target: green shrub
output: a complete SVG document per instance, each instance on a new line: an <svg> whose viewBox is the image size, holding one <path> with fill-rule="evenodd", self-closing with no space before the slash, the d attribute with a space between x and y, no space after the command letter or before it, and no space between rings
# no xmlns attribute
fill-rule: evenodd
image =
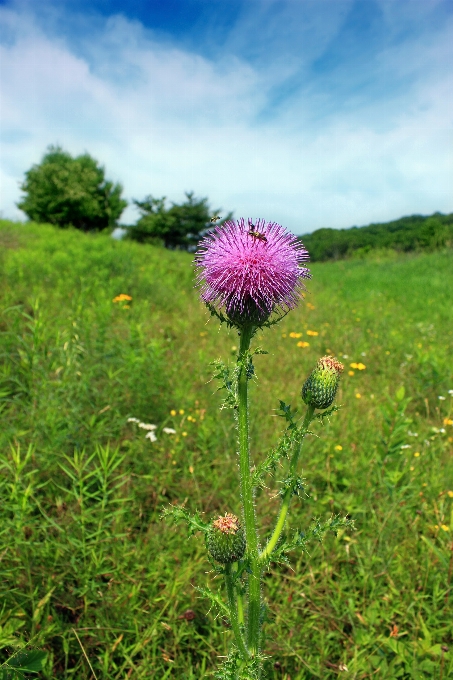
<svg viewBox="0 0 453 680"><path fill-rule="evenodd" d="M173 203L169 209L165 207L165 197L158 199L149 195L142 201L134 200L142 215L135 226L129 229L127 237L141 243L150 243L156 245L162 244L167 248L189 250L194 249L201 238L213 224L211 217L212 213L207 198L198 199L194 197L193 192L188 192L186 196L187 200L180 205ZM231 212L218 224L222 224L233 216Z"/></svg>
<svg viewBox="0 0 453 680"><path fill-rule="evenodd" d="M26 194L18 206L30 219L39 222L47 222L60 227L71 225L82 231L100 230L114 226L127 204L121 197L122 189L121 185L106 181L104 168L99 166L96 160L86 153L75 158L58 146L50 146L39 165L35 165L24 174L26 178L20 188Z"/></svg>

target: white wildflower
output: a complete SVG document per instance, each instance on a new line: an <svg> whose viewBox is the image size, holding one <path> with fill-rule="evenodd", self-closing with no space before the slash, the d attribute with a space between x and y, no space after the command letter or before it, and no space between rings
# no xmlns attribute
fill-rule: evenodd
<svg viewBox="0 0 453 680"><path fill-rule="evenodd" d="M411 448L412 445L406 444L407 445L403 445L402 444L401 449L406 449Z"/></svg>
<svg viewBox="0 0 453 680"><path fill-rule="evenodd" d="M153 430L157 429L157 426L153 424L149 424L141 422L139 422L138 425L141 428L147 430Z"/></svg>
<svg viewBox="0 0 453 680"><path fill-rule="evenodd" d="M418 433L413 432L409 431L407 432L408 436L414 437L418 437Z"/></svg>
<svg viewBox="0 0 453 680"><path fill-rule="evenodd" d="M149 439L152 442L156 442L157 440L157 438L154 432L155 431L150 431L145 435L145 439Z"/></svg>
<svg viewBox="0 0 453 680"><path fill-rule="evenodd" d="M139 419L138 419L134 417L129 417L127 420L127 422L130 422L139 423Z"/></svg>
<svg viewBox="0 0 453 680"><path fill-rule="evenodd" d="M446 400L446 397L444 396L438 396L438 399L441 400Z"/></svg>
<svg viewBox="0 0 453 680"><path fill-rule="evenodd" d="M437 431L440 433L444 434L446 432L445 428L441 428Z"/></svg>
<svg viewBox="0 0 453 680"><path fill-rule="evenodd" d="M453 389L449 390L448 391L449 395L452 396L453 396Z"/></svg>
<svg viewBox="0 0 453 680"><path fill-rule="evenodd" d="M168 427L164 427L163 430L164 433L169 434L176 434L176 430L172 428Z"/></svg>

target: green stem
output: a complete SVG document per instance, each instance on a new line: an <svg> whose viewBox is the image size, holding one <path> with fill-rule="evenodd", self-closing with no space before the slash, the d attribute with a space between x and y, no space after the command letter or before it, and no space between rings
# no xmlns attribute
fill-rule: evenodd
<svg viewBox="0 0 453 680"><path fill-rule="evenodd" d="M239 625L242 626L244 625L244 606L243 595L241 591L241 583L239 579L239 585L240 587L236 589L237 604L238 618ZM238 571L238 565L236 562L236 574Z"/></svg>
<svg viewBox="0 0 453 680"><path fill-rule="evenodd" d="M238 382L238 423L240 466L240 480L247 548L247 556L249 560L250 568L248 583L247 645L252 656L257 655L259 646L261 591L260 587L261 573L258 550L258 541L253 498L253 491L250 467L248 418L248 380L246 372L249 346L254 330L253 325L241 328L240 339L240 347L238 360L240 367Z"/></svg>
<svg viewBox="0 0 453 680"><path fill-rule="evenodd" d="M265 548L259 556L262 561L269 557L276 545L279 539L285 524L288 511L292 495L293 495L293 491L290 487L284 494L280 511L274 531ZM295 449L290 464L290 476L294 475L296 471L297 465L302 447L303 442L303 438L299 444ZM304 433L304 436L313 417L315 407L309 405L303 422L302 429Z"/></svg>
<svg viewBox="0 0 453 680"><path fill-rule="evenodd" d="M225 564L225 579L228 597L230 617L231 624L236 640L236 642L243 658L248 659L249 655L240 629L238 615L235 589L231 569L231 564Z"/></svg>

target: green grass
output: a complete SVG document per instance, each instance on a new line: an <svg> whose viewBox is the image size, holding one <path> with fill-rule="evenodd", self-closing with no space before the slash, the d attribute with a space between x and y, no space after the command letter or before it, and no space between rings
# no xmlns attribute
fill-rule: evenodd
<svg viewBox="0 0 453 680"><path fill-rule="evenodd" d="M237 338L208 317L193 287L192 256L41 225L0 222L1 309L0 326L0 510L2 606L0 612L2 659L23 644L48 651L43 678L73 679L174 678L208 679L226 653L231 635L227 622L212 611L193 586L223 589L213 575L200 537L187 538L184 527L169 526L160 520L161 509L171 503L202 511L206 518L239 508L235 431L230 411L218 411L221 398L211 377L209 362L220 357L234 361ZM265 597L269 604L267 676L274 679L386 678L443 679L453 677L453 425L453 410L452 327L453 254L449 251L312 265L307 297L297 310L255 340L271 354L256 358L257 382L251 389L251 434L253 459L260 460L282 431L283 421L275 416L279 398L302 409L299 395L302 383L320 355L331 351L347 365L337 401L343 408L306 441L302 462L309 498L293 502L290 527L304 529L312 518L347 512L356 521L356 531L311 545L309 556L294 554L289 567L273 567L266 578ZM262 537L268 535L276 516L278 481L285 476L282 469L255 498ZM150 442L129 416L157 425L157 443ZM133 297L129 306L111 301L121 292ZM367 366L348 375L351 362ZM175 428L176 435L164 434L162 427Z"/></svg>

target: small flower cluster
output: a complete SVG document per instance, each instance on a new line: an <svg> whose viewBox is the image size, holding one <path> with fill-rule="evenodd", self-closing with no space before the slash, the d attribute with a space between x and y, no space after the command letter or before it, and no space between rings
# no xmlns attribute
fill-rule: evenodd
<svg viewBox="0 0 453 680"><path fill-rule="evenodd" d="M143 429L148 431L145 438L150 440L152 443L158 441L154 431L157 429L157 425L145 423L134 417L129 417L126 422L132 422L137 424L139 428Z"/></svg>
<svg viewBox="0 0 453 680"><path fill-rule="evenodd" d="M117 303L124 302L128 302L132 301L132 297L126 294L121 294L112 299L114 303ZM129 308L129 305L124 305L125 308Z"/></svg>
<svg viewBox="0 0 453 680"><path fill-rule="evenodd" d="M138 426L140 428L147 431L145 438L150 440L153 443L157 441L155 431L158 425L141 422L138 418L133 417L129 417L127 420L128 423L136 423ZM176 434L176 430L170 427L163 427L162 430L165 434L171 435Z"/></svg>

